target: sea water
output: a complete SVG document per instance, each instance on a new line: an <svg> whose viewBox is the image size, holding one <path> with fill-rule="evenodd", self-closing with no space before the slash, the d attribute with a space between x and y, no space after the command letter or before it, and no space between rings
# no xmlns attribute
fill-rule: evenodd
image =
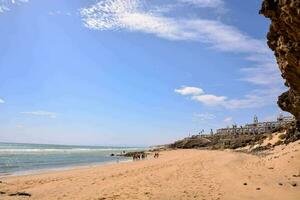
<svg viewBox="0 0 300 200"><path fill-rule="evenodd" d="M126 161L129 158L121 157L113 157L109 155L113 154L118 154L122 152L135 151L142 150L142 148L118 147L110 147L88 146L76 146L41 144L27 144L5 143L0 143L0 176L8 175L13 174L31 172L42 170L46 170L79 166L82 166L94 164L102 164L112 162Z"/></svg>

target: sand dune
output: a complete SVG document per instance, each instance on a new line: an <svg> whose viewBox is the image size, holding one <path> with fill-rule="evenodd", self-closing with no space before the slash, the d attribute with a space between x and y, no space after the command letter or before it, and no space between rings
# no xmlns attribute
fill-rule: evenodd
<svg viewBox="0 0 300 200"><path fill-rule="evenodd" d="M139 199L173 200L186 199L215 199L242 200L240 199L285 200L300 200L300 143L296 142L286 146L278 146L266 156L258 156L230 151L184 150L177 150L162 152L160 158L134 162L114 164L70 170L35 175L1 178L0 191L6 194L0 194L0 199L92 199L99 200L124 199L128 200ZM17 192L25 192L31 194L31 197L21 196L8 196Z"/></svg>

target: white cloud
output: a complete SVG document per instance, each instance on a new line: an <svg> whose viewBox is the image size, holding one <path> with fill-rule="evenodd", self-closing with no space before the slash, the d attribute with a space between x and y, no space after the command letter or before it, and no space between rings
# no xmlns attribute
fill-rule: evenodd
<svg viewBox="0 0 300 200"><path fill-rule="evenodd" d="M178 89L173 90L177 93L183 95L198 95L204 93L202 89L197 87L182 87Z"/></svg>
<svg viewBox="0 0 300 200"><path fill-rule="evenodd" d="M194 5L198 7L205 8L209 7L214 8L220 7L224 5L224 4L223 0L177 0L180 2L184 3L188 3Z"/></svg>
<svg viewBox="0 0 300 200"><path fill-rule="evenodd" d="M37 111L23 112L20 113L23 114L36 116L47 117L51 118L55 118L57 117L57 113L53 112L44 111L40 110Z"/></svg>
<svg viewBox="0 0 300 200"><path fill-rule="evenodd" d="M4 100L0 98L0 104L2 104L6 102Z"/></svg>
<svg viewBox="0 0 300 200"><path fill-rule="evenodd" d="M224 96L218 96L210 94L203 94L205 95L201 95L193 96L192 99L199 102L203 103L204 105L213 106L219 105L223 105L225 101L228 98Z"/></svg>
<svg viewBox="0 0 300 200"><path fill-rule="evenodd" d="M281 90L282 89L278 88L271 87L267 89L260 89L254 90L250 92L244 96L240 98L233 98L231 99L226 96L220 96L212 94L205 94L204 92L199 95L191 93L189 94L183 94L179 93L179 94L184 95L189 95L192 100L199 102L206 106L220 106L229 109L234 109L255 108L263 107L265 106L274 104L278 95L281 91Z"/></svg>

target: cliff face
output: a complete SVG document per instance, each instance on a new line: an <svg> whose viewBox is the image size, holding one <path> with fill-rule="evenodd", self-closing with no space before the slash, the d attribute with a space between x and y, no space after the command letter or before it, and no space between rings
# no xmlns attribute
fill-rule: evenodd
<svg viewBox="0 0 300 200"><path fill-rule="evenodd" d="M299 128L300 116L300 0L264 0L261 8L260 13L271 20L270 30L267 36L268 42L268 46L273 50L277 60L282 76L286 81L285 85L290 89L281 95L278 100L278 104L282 110L292 113L296 118L298 122L298 126Z"/></svg>

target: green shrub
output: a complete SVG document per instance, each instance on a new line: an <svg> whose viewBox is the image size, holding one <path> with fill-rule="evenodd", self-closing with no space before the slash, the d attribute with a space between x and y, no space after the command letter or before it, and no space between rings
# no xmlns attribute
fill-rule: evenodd
<svg viewBox="0 0 300 200"><path fill-rule="evenodd" d="M286 138L286 134L282 134L277 137L281 140L284 140Z"/></svg>

